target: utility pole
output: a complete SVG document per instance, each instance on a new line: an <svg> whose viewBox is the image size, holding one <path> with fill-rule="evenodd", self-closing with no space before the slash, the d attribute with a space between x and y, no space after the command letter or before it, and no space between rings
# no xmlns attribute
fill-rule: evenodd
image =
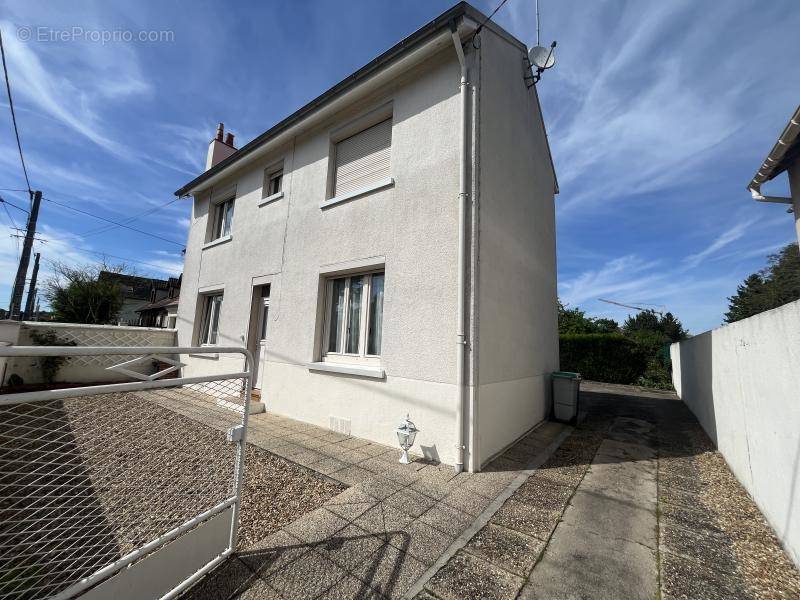
<svg viewBox="0 0 800 600"><path fill-rule="evenodd" d="M16 277L14 283L9 311L11 320L21 320L22 299L24 291L26 278L36 227L41 199L41 191L34 192L32 205L27 224L23 247Z"/></svg>
<svg viewBox="0 0 800 600"><path fill-rule="evenodd" d="M34 310L37 292L36 286L40 260L40 253L35 253L35 261L31 278L28 290L28 294L23 318L26 320L31 320Z"/></svg>

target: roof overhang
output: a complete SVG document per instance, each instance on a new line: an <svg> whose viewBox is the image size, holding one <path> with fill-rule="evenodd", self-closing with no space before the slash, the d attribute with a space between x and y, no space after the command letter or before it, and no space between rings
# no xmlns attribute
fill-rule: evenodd
<svg viewBox="0 0 800 600"><path fill-rule="evenodd" d="M262 158L300 133L313 127L354 102L395 79L400 75L446 47L453 45L449 24L456 22L460 37L464 39L475 31L483 17L482 13L463 2L450 9L327 91L241 148L236 152L179 189L174 194L179 197L195 195L208 189L247 165Z"/></svg>
<svg viewBox="0 0 800 600"><path fill-rule="evenodd" d="M787 169L792 162L800 156L800 106L798 106L776 143L747 187L753 194L754 198L759 195L761 185L777 176Z"/></svg>

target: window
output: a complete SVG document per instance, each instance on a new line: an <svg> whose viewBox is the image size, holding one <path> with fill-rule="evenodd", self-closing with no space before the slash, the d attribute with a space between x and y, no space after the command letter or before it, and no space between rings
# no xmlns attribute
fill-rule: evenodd
<svg viewBox="0 0 800 600"><path fill-rule="evenodd" d="M334 362L347 361L368 362L377 360L381 352L384 283L384 272L375 272L329 279L327 285L325 336L323 340L323 359Z"/></svg>
<svg viewBox="0 0 800 600"><path fill-rule="evenodd" d="M390 164L392 125L392 119L387 119L337 143L334 150L335 158L332 193L333 197L339 197L372 186L378 185L390 177Z"/></svg>
<svg viewBox="0 0 800 600"><path fill-rule="evenodd" d="M283 172L283 168L281 167L276 169L274 168L265 170L264 175L264 184L262 192L262 199L280 193L282 190Z"/></svg>
<svg viewBox="0 0 800 600"><path fill-rule="evenodd" d="M214 222L214 227L212 231L212 240L221 238L230 235L231 231L231 227L234 210L234 199L233 198L220 203L215 207Z"/></svg>
<svg viewBox="0 0 800 600"><path fill-rule="evenodd" d="M220 314L223 298L223 294L219 293L220 294L204 295L204 311L201 331L199 340L201 345L216 345L218 340Z"/></svg>

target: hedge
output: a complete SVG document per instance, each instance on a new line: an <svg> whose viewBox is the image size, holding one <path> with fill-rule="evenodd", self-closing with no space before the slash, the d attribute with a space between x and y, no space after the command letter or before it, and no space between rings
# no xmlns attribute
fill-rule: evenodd
<svg viewBox="0 0 800 600"><path fill-rule="evenodd" d="M634 384L644 375L650 357L645 347L620 334L561 334L560 339L560 370L580 373L584 379L611 383Z"/></svg>

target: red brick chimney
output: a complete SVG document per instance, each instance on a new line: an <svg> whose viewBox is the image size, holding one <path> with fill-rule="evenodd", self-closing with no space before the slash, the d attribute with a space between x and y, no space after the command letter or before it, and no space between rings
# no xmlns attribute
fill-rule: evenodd
<svg viewBox="0 0 800 600"><path fill-rule="evenodd" d="M209 145L206 164L206 171L237 151L234 145L234 135L230 132L225 136L223 123L219 123L217 129L215 137L211 141Z"/></svg>

